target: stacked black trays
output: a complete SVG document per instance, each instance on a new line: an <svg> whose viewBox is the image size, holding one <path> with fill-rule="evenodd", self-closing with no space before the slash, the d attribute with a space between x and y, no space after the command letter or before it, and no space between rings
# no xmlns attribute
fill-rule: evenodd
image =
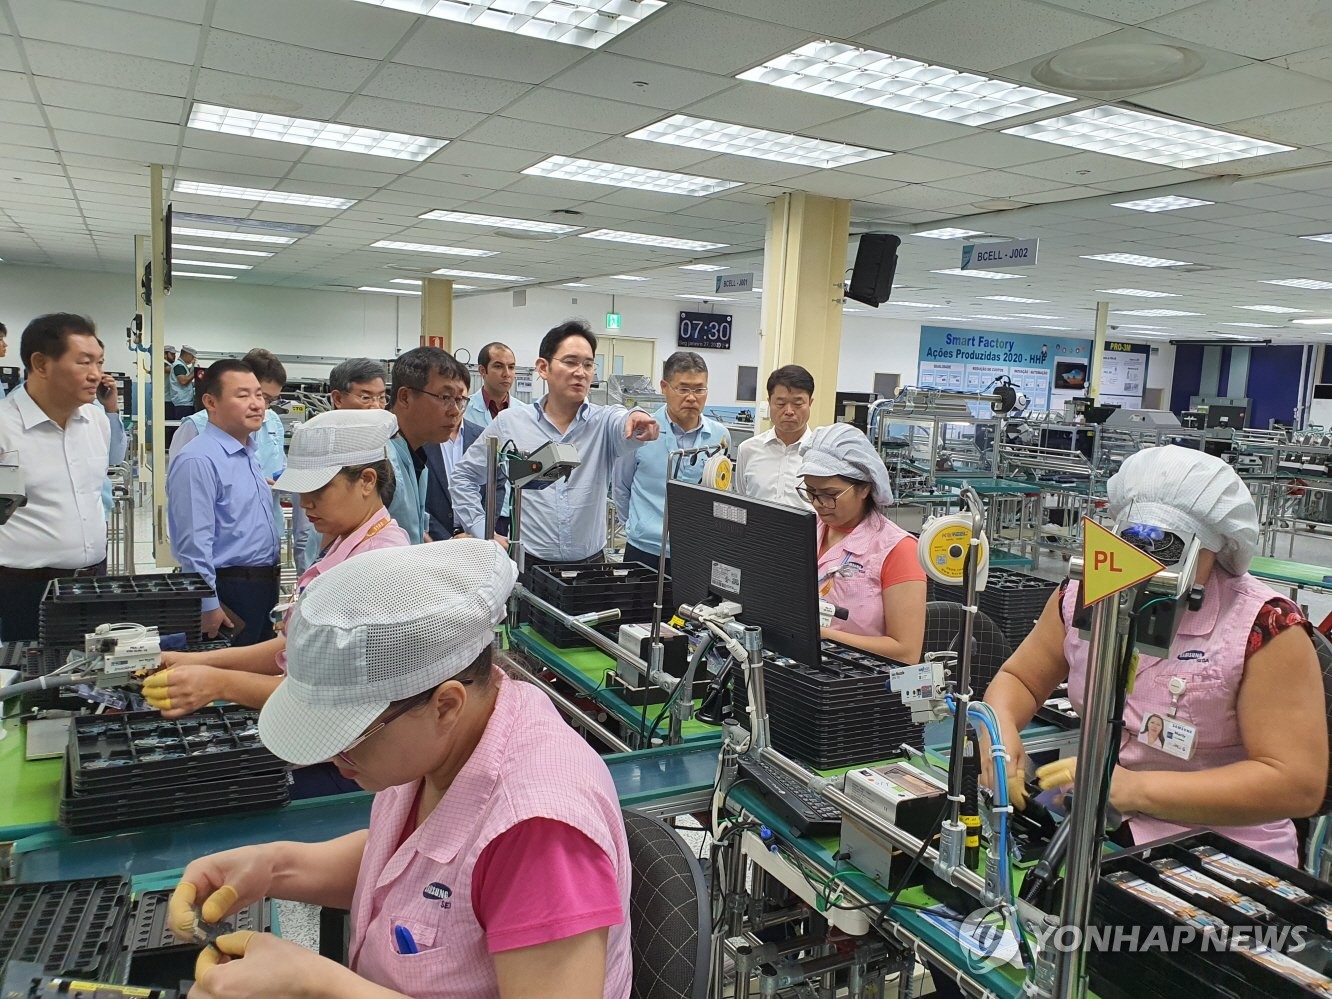
<svg viewBox="0 0 1332 999"><path fill-rule="evenodd" d="M257 727L258 711L230 705L209 707L176 721L166 721L155 711L78 717L71 729L59 814L61 825L72 833L89 834L212 815L279 808L290 801L286 765L260 744Z"/></svg>
<svg viewBox="0 0 1332 999"><path fill-rule="evenodd" d="M39 630L42 647L49 649L84 649L85 636L102 623L129 622L157 628L162 635L184 633L189 644L201 641L200 600L213 595L213 591L198 574L175 573L96 577L72 577L53 580L49 583L39 609Z"/></svg>
<svg viewBox="0 0 1332 999"><path fill-rule="evenodd" d="M902 664L836 643L823 642L822 662L814 667L765 652L764 680L772 743L776 749L821 771L886 760L900 756L900 746L904 743L921 746L924 727L913 722L899 695L888 691L889 670ZM737 716L743 718L748 704L743 682L737 678L732 705Z"/></svg>
<svg viewBox="0 0 1332 999"><path fill-rule="evenodd" d="M122 981L126 955L124 944L129 917L131 886L128 877L108 877L96 879L11 885L0 885L0 979L9 961L37 964L48 974L82 978L93 981Z"/></svg>
<svg viewBox="0 0 1332 999"><path fill-rule="evenodd" d="M978 606L1001 630L1013 648L1017 647L1032 629L1050 596L1058 587L1058 583L1019 571L1001 568L990 568L986 589L979 593ZM961 586L945 586L931 579L928 583L927 594L929 601L963 602L965 594Z"/></svg>
<svg viewBox="0 0 1332 999"><path fill-rule="evenodd" d="M621 612L620 619L600 629L611 638L617 637L620 623L643 623L652 621L657 589L657 568L635 563L607 563L601 564L573 563L539 566L530 573L532 593L571 616L616 608ZM557 647L564 648L589 645L588 640L537 608L529 606L530 620L536 630ZM665 580L663 620L668 620L672 615L670 577Z"/></svg>
<svg viewBox="0 0 1332 999"><path fill-rule="evenodd" d="M181 981L193 977L194 964L200 949L198 944L177 939L167 926L167 906L171 891L164 890L141 893L136 899L127 941L130 952L128 980L137 985L172 989ZM270 905L269 900L262 900L227 917L223 922L236 931L247 930L266 932L271 930Z"/></svg>

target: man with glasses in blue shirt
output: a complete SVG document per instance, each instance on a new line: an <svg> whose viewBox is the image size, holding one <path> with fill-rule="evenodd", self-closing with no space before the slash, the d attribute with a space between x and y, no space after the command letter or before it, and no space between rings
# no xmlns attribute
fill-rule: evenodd
<svg viewBox="0 0 1332 999"><path fill-rule="evenodd" d="M459 523L473 536L483 536L486 515L481 498L486 476L486 438L497 437L501 446L528 453L553 440L574 446L581 462L568 478L523 496L521 535L527 566L555 562L602 561L607 540L607 495L615 461L658 437L660 425L646 411L596 405L586 401L591 385L596 379L596 337L584 321L569 321L549 331L542 339L535 370L547 383L547 395L532 404L514 405L498 414L457 465L449 489Z"/></svg>
<svg viewBox="0 0 1332 999"><path fill-rule="evenodd" d="M665 431L656 441L617 461L612 493L618 519L626 525L625 562L637 562L657 568L661 554L663 520L666 502L667 462L674 450L729 446L729 436L723 424L703 414L708 394L708 368L702 356L695 352L677 351L664 362L660 388L667 401L653 416ZM705 456L674 459L674 480L695 483L701 482ZM668 550L666 572L670 573Z"/></svg>

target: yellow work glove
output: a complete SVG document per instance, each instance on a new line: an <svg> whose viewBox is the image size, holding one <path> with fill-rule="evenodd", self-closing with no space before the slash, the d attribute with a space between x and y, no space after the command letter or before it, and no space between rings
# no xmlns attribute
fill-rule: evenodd
<svg viewBox="0 0 1332 999"><path fill-rule="evenodd" d="M204 948L196 960L194 977L197 982L203 982L205 975L214 968L223 962L223 958L232 959L244 957L247 947L256 932L252 930L242 930L225 934L217 938L214 944Z"/></svg>
<svg viewBox="0 0 1332 999"><path fill-rule="evenodd" d="M183 881L177 885L168 902L168 928L178 937L185 940L194 940L200 918L207 923L218 923L236 903L239 897L237 890L229 885L224 885L216 890L204 901L200 910L196 910L197 886L191 882Z"/></svg>
<svg viewBox="0 0 1332 999"><path fill-rule="evenodd" d="M159 671L151 675L144 680L142 690L143 697L154 710L164 711L172 709L172 705L169 693L169 675L172 669L168 668Z"/></svg>
<svg viewBox="0 0 1332 999"><path fill-rule="evenodd" d="M1067 757L1040 767L1036 772L1036 777L1042 790L1049 790L1059 788L1068 787L1074 784L1077 767L1077 757Z"/></svg>

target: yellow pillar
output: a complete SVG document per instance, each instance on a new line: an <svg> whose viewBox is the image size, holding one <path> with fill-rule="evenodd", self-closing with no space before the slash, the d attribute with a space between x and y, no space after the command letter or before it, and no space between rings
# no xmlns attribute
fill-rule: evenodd
<svg viewBox="0 0 1332 999"><path fill-rule="evenodd" d="M833 423L842 322L843 285L849 237L850 202L793 191L778 198L770 207L765 246L761 329L762 355L759 377L760 400L768 374L786 364L800 364L812 373L816 388L810 425Z"/></svg>
<svg viewBox="0 0 1332 999"><path fill-rule="evenodd" d="M425 346L436 346L452 352L453 347L452 337L453 317L453 280L440 278L426 278L422 283L420 345Z"/></svg>

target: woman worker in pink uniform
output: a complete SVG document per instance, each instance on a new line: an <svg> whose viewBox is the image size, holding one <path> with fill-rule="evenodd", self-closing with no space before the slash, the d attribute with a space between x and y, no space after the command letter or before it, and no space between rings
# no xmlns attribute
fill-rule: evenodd
<svg viewBox="0 0 1332 999"><path fill-rule="evenodd" d="M367 554L329 571L296 603L288 633L288 675L264 707L258 724L263 743L278 756L299 766L329 759L375 797L367 829L321 843L283 842L243 847L197 860L187 867L169 905L172 931L188 938L198 916L212 923L266 896L351 909L348 968L275 937L246 931L223 935L200 956L192 999L401 999L516 999L627 999L630 993L629 858L621 807L607 766L534 684L514 681L492 664L492 641L517 575L514 564L493 541L463 539Z"/></svg>
<svg viewBox="0 0 1332 999"><path fill-rule="evenodd" d="M1197 537L1202 545L1196 580L1207 593L1201 609L1185 613L1167 658L1140 654L1132 687L1125 703L1118 764L1113 774L1109 798L1137 844L1196 828L1207 828L1294 866L1298 845L1291 818L1314 814L1324 796L1328 773L1328 747L1323 688L1309 623L1296 605L1247 573L1260 534L1257 513L1247 487L1231 467L1214 456L1172 445L1144 450L1128 458L1107 485L1111 516L1150 531ZM1021 776L1025 762L1018 733L1065 678L1072 703L1081 710L1089 648L1073 623L1079 588L1068 584L1051 597L1038 623L989 686L984 698L999 715L1006 749L1018 759L1008 773ZM1043 788L1071 786L1077 760L1066 758L1038 770Z"/></svg>

